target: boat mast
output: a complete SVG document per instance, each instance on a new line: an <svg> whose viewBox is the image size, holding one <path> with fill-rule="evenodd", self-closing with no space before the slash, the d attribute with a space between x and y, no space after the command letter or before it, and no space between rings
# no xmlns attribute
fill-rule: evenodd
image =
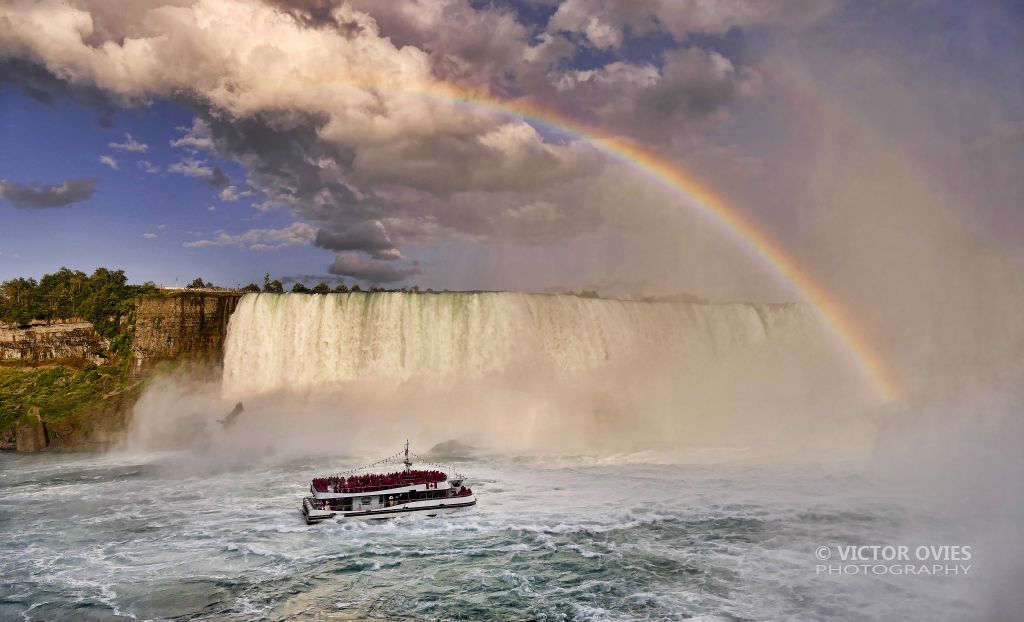
<svg viewBox="0 0 1024 622"><path fill-rule="evenodd" d="M410 459L409 443L408 438L405 445L405 460L404 458L405 472L407 473L411 471L412 463Z"/></svg>

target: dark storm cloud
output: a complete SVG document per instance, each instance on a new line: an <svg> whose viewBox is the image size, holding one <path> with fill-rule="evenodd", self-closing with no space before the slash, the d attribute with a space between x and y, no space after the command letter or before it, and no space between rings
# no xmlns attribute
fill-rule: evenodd
<svg viewBox="0 0 1024 622"><path fill-rule="evenodd" d="M401 255L389 236L383 224L379 221L374 220L356 224L343 230L335 230L321 229L316 233L315 246L335 251L362 251L379 260L387 260L400 259Z"/></svg>
<svg viewBox="0 0 1024 622"><path fill-rule="evenodd" d="M302 23L307 26L316 27L330 26L343 35L350 38L356 36L362 32L363 28L358 22L348 20L338 19L334 12L343 2L339 0L272 0L272 4Z"/></svg>
<svg viewBox="0 0 1024 622"><path fill-rule="evenodd" d="M206 183L212 187L218 189L223 188L231 182L230 178L220 167L214 167L212 172L206 180Z"/></svg>
<svg viewBox="0 0 1024 622"><path fill-rule="evenodd" d="M337 275L322 275L299 274L295 275L287 275L280 278L282 284L288 285L300 282L311 287L323 282L332 285L341 284L345 282L345 278Z"/></svg>
<svg viewBox="0 0 1024 622"><path fill-rule="evenodd" d="M391 263L368 258L357 252L345 252L337 255L333 263L327 270L332 274L351 278L373 284L391 283L401 281L420 273L419 267L415 264L404 267L399 267Z"/></svg>
<svg viewBox="0 0 1024 622"><path fill-rule="evenodd" d="M249 171L248 182L266 196L265 209L284 206L292 208L296 214L320 225L315 244L319 247L335 251L361 251L380 261L401 259L401 254L384 224L378 219L389 210L368 190L361 190L348 174L353 157L352 152L320 139L319 131L325 120L315 116L305 116L282 112L260 115L254 118L225 120L214 114L203 112L217 153L243 163Z"/></svg>
<svg viewBox="0 0 1024 622"><path fill-rule="evenodd" d="M0 179L0 196L13 206L19 208L53 208L66 207L72 203L82 201L92 197L97 179L92 178L69 179L63 183L50 185L32 184L21 184Z"/></svg>
<svg viewBox="0 0 1024 622"><path fill-rule="evenodd" d="M674 50L665 54L661 78L655 86L641 95L637 107L657 119L663 119L681 114L688 118L699 119L704 118L727 106L746 89L754 89L759 77L751 71L737 70L729 60L717 53L699 48L691 48L683 50Z"/></svg>
<svg viewBox="0 0 1024 622"><path fill-rule="evenodd" d="M65 98L93 108L99 112L98 123L104 127L111 127L113 123L113 116L121 106L106 92L96 87L71 84L48 71L45 67L29 60L11 57L0 59L0 86L6 84L16 87L32 99L51 106Z"/></svg>
<svg viewBox="0 0 1024 622"><path fill-rule="evenodd" d="M318 132L326 119L313 115L301 115L285 111L269 112L244 119L224 118L210 111L200 111L200 116L206 121L217 152L222 156L240 161L249 171L250 183L262 191L273 204L295 207L305 216L313 220L329 222L340 214L352 219L359 202L352 187L333 174L339 162L349 164L352 154L319 139Z"/></svg>

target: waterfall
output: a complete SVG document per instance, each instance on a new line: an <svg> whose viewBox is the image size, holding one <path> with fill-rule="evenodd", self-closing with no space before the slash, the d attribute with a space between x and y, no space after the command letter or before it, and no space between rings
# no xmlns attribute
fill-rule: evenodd
<svg viewBox="0 0 1024 622"><path fill-rule="evenodd" d="M753 356L775 342L817 331L817 320L808 308L799 304L699 304L679 302L645 302L586 298L569 295L502 293L404 293L391 292L317 295L253 294L243 297L230 321L225 349L223 394L232 397L280 390L303 391L335 388L351 381L370 380L400 384L410 381L444 384L526 369L567 381L581 372L653 358L688 362L699 367L703 362L738 352Z"/></svg>

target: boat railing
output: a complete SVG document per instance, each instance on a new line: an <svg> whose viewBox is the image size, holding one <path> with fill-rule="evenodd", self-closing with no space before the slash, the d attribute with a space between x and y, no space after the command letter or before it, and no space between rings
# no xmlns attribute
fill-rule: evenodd
<svg viewBox="0 0 1024 622"><path fill-rule="evenodd" d="M378 476L374 475L355 476L347 478L340 476L318 477L311 480L311 491L323 493L330 493L353 494L378 491L427 484L436 485L448 480L447 474L439 471L416 471L411 473L392 473Z"/></svg>
<svg viewBox="0 0 1024 622"><path fill-rule="evenodd" d="M405 483L394 485L361 486L353 487L347 487L339 488L332 492L328 489L320 490L311 485L311 489L318 493L339 494L350 494L376 492L418 485L426 482L415 482L411 483Z"/></svg>

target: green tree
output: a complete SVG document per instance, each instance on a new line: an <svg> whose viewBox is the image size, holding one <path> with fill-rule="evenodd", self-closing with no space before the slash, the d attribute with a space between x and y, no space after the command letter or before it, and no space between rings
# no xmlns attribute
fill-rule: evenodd
<svg viewBox="0 0 1024 622"><path fill-rule="evenodd" d="M293 286L291 290L292 293L310 293L310 289L301 282L296 282Z"/></svg>
<svg viewBox="0 0 1024 622"><path fill-rule="evenodd" d="M44 275L38 284L34 279L13 279L0 285L0 322L26 323L34 319L50 321L80 317L94 324L98 332L111 339L119 333L121 317L129 312L135 298L142 295L159 293L159 289L151 281L141 285L129 285L123 270L112 271L101 267L88 277L84 272L62 268L55 273Z"/></svg>
<svg viewBox="0 0 1024 622"><path fill-rule="evenodd" d="M84 294L88 283L88 278L84 272L71 270L63 267L55 273L44 275L40 281L36 294L38 309L41 318L50 321L57 319L68 319L82 315L82 306Z"/></svg>
<svg viewBox="0 0 1024 622"><path fill-rule="evenodd" d="M125 303L136 294L127 285L127 278L123 270L115 271L100 267L89 277L81 309L81 315L93 324L97 331L109 338L117 333L120 316L127 311Z"/></svg>
<svg viewBox="0 0 1024 622"><path fill-rule="evenodd" d="M207 287L207 285L200 276L198 277L186 286L187 289L201 289Z"/></svg>
<svg viewBox="0 0 1024 622"><path fill-rule="evenodd" d="M354 284L356 285L353 285L350 291L356 293L362 292L362 290L358 284Z"/></svg>
<svg viewBox="0 0 1024 622"><path fill-rule="evenodd" d="M321 282L311 289L312 293L319 294L327 294L331 293L331 289L329 285L325 282Z"/></svg>
<svg viewBox="0 0 1024 622"><path fill-rule="evenodd" d="M7 323L24 324L35 318L37 310L36 299L36 292L38 285L35 279L17 278L3 283L0 293L0 320Z"/></svg>
<svg viewBox="0 0 1024 622"><path fill-rule="evenodd" d="M349 289L344 283L340 283L335 286L334 291L338 293L349 293Z"/></svg>
<svg viewBox="0 0 1024 622"><path fill-rule="evenodd" d="M260 286L255 283L251 283L240 289L240 291L244 293L257 293L261 291Z"/></svg>
<svg viewBox="0 0 1024 622"><path fill-rule="evenodd" d="M284 291L283 285L279 279L271 280L269 273L265 273L263 291L269 293L283 293Z"/></svg>

